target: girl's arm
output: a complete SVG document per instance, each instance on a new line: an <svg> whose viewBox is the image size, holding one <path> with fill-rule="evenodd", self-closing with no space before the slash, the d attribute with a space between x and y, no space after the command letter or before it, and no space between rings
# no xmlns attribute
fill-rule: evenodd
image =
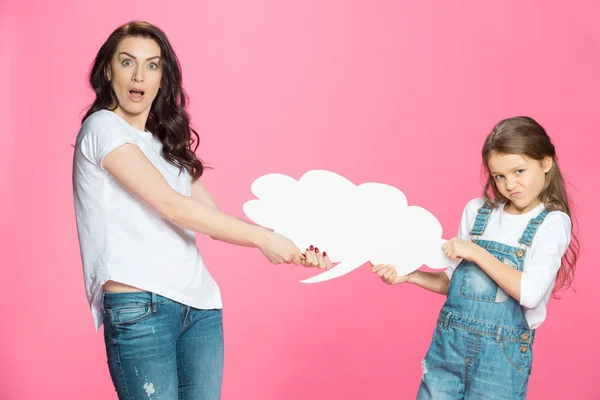
<svg viewBox="0 0 600 400"><path fill-rule="evenodd" d="M405 282L419 286L435 293L446 295L449 282L449 278L445 272L433 272L415 271L407 275L401 276L397 276L395 267L391 265L382 265L372 265L372 271L376 273L384 282L391 285Z"/></svg>
<svg viewBox="0 0 600 400"><path fill-rule="evenodd" d="M464 259L475 263L509 295L519 301L521 296L521 272L512 268L500 261L485 249L470 241L455 238L451 238L441 247L448 258L455 260Z"/></svg>
<svg viewBox="0 0 600 400"><path fill-rule="evenodd" d="M472 261L476 264L507 293L525 307L530 309L538 306L552 288L563 257L568 248L571 238L571 221L569 216L562 212L551 212L537 230L532 247L528 251L526 261L522 272L514 269L500 261L486 250L471 242L454 238L444 244L443 249L448 257L454 259L461 258Z"/></svg>
<svg viewBox="0 0 600 400"><path fill-rule="evenodd" d="M450 280L447 275L445 271L431 272L419 271L417 270L410 274L407 282L416 285L433 292L439 294L446 295Z"/></svg>

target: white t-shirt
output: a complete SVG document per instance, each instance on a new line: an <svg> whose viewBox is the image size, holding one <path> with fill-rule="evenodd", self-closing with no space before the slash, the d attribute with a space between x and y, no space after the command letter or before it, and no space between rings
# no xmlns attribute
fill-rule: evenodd
<svg viewBox="0 0 600 400"><path fill-rule="evenodd" d="M107 110L100 110L89 116L82 125L77 138L74 155L73 176L74 203L86 291L97 331L102 324L102 286L108 279L143 289L199 309L217 309L222 307L220 290L205 266L196 244L194 232L180 227L163 218L158 212L129 193L102 166L103 159L113 150L126 143L135 144L161 173L172 188L183 195L191 196L191 182L189 174L184 170L181 174L178 168L166 161L161 154L162 144L148 132L136 129L115 113Z"/></svg>
<svg viewBox="0 0 600 400"><path fill-rule="evenodd" d="M534 329L540 326L546 318L546 306L550 298L558 270L561 264L561 259L568 248L571 237L571 220L566 213L559 211L552 211L547 215L534 236L531 248L526 251L521 282L521 295L520 304L524 307L525 315L530 328ZM492 210L484 233L477 238L483 240L494 241L519 248L518 241L524 232L530 220L543 211L544 207L541 203L538 207L524 214L518 215L509 214L504 211L504 204ZM464 240L471 240L470 231L473 227L478 209L485 203L481 197L472 200L465 206L457 237ZM450 279L459 262L449 266L446 272Z"/></svg>

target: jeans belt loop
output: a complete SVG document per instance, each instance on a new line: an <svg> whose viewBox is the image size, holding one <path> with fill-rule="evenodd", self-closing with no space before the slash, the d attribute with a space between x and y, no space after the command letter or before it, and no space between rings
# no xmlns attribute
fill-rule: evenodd
<svg viewBox="0 0 600 400"><path fill-rule="evenodd" d="M448 329L448 326L451 315L452 317L452 312L448 312L448 313L445 317L444 321L443 326L444 329Z"/></svg>
<svg viewBox="0 0 600 400"><path fill-rule="evenodd" d="M499 328L498 326L497 333L495 338L495 342L498 343L500 342L502 331L502 326L500 326Z"/></svg>

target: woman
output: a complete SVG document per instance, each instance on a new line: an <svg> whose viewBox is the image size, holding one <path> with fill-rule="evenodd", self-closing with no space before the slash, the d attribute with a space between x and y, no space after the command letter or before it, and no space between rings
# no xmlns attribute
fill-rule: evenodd
<svg viewBox="0 0 600 400"><path fill-rule="evenodd" d="M316 250L303 253L288 238L223 214L199 179L204 167L191 148L193 143L197 144L198 135L190 128L178 60L165 34L155 26L144 22L131 22L116 29L99 50L90 74L90 82L96 94L96 99L85 116L76 142L73 177L76 217L87 293L97 329L104 323L104 333L110 374L120 399L218 399L220 395L223 360L223 343L220 290L204 265L196 245L194 232L210 235L215 239L238 245L257 247L271 263L291 263L326 268L332 266L329 258Z"/></svg>

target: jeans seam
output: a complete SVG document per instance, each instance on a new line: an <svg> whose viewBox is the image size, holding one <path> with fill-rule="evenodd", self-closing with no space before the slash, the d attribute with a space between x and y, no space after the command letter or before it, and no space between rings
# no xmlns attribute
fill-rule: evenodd
<svg viewBox="0 0 600 400"><path fill-rule="evenodd" d="M466 362L465 369L465 392L467 392L468 385L469 381L469 374L470 368L469 368L472 361L477 357L479 349L480 341L480 336L478 335L477 334L476 339L475 350L473 355L467 363Z"/></svg>
<svg viewBox="0 0 600 400"><path fill-rule="evenodd" d="M112 312L108 315L111 322L111 327L113 334L113 342L116 350L116 354L117 362L119 369L124 389L125 389L126 395L128 399L131 399L131 395L129 389L127 385L127 379L125 378L125 374L122 367L122 363L120 353L120 349L118 341L117 330L112 317Z"/></svg>

